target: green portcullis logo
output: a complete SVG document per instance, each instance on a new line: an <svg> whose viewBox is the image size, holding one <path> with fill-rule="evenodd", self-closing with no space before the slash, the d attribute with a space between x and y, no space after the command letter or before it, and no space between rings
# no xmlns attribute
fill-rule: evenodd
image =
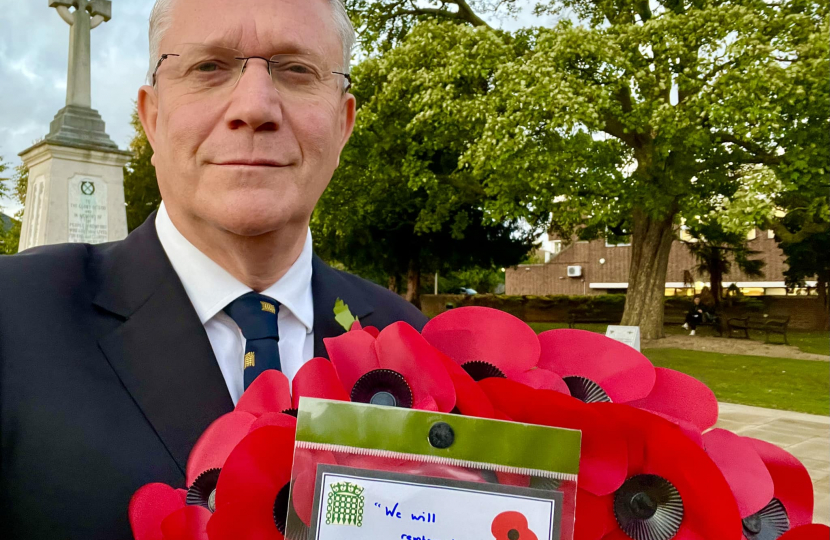
<svg viewBox="0 0 830 540"><path fill-rule="evenodd" d="M326 524L345 525L361 527L363 518L364 504L363 487L349 482L341 482L330 485L330 491L328 495L326 510Z"/></svg>

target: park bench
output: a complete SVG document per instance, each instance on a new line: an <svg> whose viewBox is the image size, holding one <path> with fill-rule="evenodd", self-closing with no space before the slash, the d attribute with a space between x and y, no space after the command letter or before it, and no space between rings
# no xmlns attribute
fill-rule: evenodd
<svg viewBox="0 0 830 540"><path fill-rule="evenodd" d="M790 316L747 316L743 317L735 317L729 318L727 322L729 329L729 337L736 337L749 339L749 330L758 330L765 332L765 343L770 343L770 334L780 334L783 338L783 343L789 345L787 337L787 330L790 319ZM740 335L734 336L735 331Z"/></svg>
<svg viewBox="0 0 830 540"><path fill-rule="evenodd" d="M666 308L664 312L664 324L673 325L680 325L684 324L687 310L681 310L669 308ZM723 337L723 327L720 315L714 312L712 320L706 318L696 326L699 328L705 326L710 326L718 333L719 337Z"/></svg>

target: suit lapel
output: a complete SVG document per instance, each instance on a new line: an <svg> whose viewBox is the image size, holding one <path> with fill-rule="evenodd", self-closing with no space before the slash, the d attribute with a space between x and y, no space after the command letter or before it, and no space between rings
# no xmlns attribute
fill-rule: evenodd
<svg viewBox="0 0 830 540"><path fill-rule="evenodd" d="M233 409L233 404L205 331L178 277L169 262L157 237L154 214L123 242L114 245L101 259L102 284L94 300L95 305L123 320L119 326L99 340L99 345L113 369L180 468L185 470L188 455L194 443L213 420Z"/></svg>
<svg viewBox="0 0 830 540"><path fill-rule="evenodd" d="M312 262L312 288L314 312L314 356L328 358L323 339L329 337L334 337L344 333L345 329L335 321L333 309L336 301L339 297L348 305L352 314L360 319L361 323L367 323L363 318L370 315L374 309L367 297L339 272L326 265L320 258L314 255Z"/></svg>

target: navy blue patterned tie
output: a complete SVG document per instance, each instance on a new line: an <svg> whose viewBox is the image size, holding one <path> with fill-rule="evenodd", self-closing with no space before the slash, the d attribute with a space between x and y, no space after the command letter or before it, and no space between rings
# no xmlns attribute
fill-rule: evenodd
<svg viewBox="0 0 830 540"><path fill-rule="evenodd" d="M246 390L257 376L267 369L274 369L281 370L279 348L278 314L280 304L273 299L253 292L249 292L230 303L224 310L237 324L246 340L244 359L244 386Z"/></svg>

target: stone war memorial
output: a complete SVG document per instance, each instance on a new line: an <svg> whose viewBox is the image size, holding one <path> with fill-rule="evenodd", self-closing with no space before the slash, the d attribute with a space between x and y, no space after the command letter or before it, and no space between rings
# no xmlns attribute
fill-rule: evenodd
<svg viewBox="0 0 830 540"><path fill-rule="evenodd" d="M29 171L29 180L19 246L20 251L35 246L68 242L101 243L126 238L127 232L123 179L123 166L130 160L130 153L119 149L105 131L105 124L99 113L91 107L91 30L111 18L111 2L107 0L48 0L48 6L53 7L70 27L69 53L66 104L56 115L51 123L49 132L43 139L19 154Z"/></svg>

